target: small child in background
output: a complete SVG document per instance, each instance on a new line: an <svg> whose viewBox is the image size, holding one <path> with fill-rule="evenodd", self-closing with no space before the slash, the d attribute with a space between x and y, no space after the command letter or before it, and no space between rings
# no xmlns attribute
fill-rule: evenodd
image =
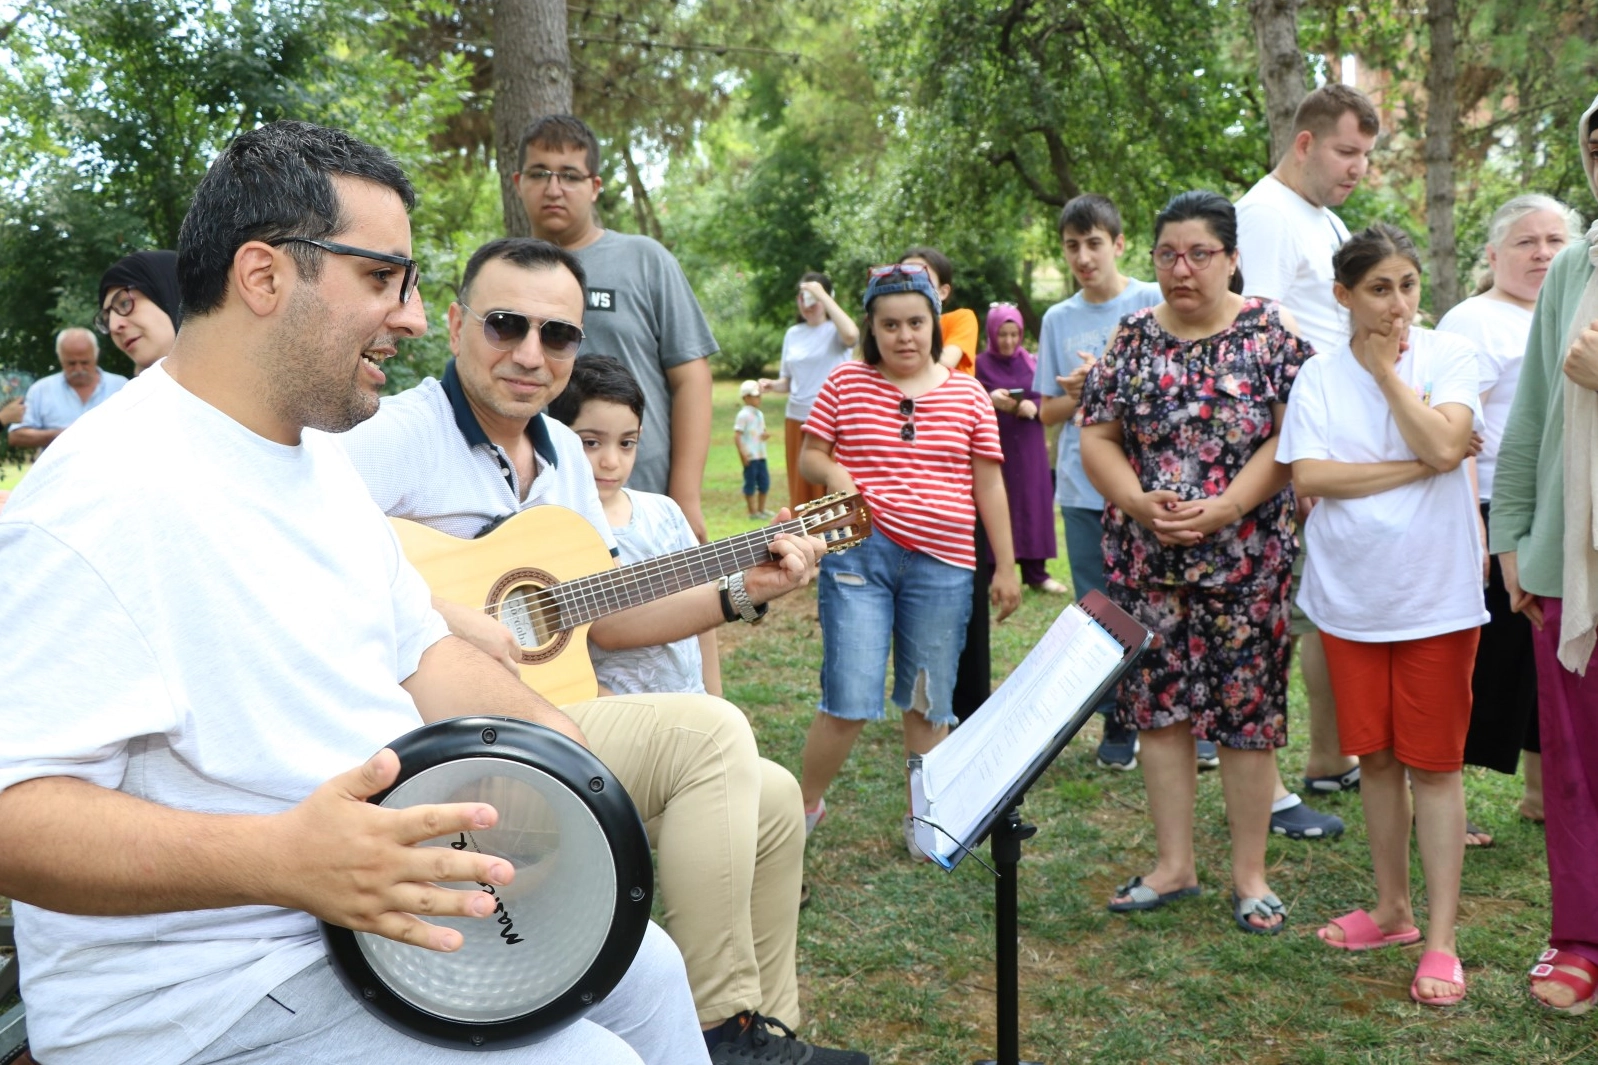
<svg viewBox="0 0 1598 1065"><path fill-rule="evenodd" d="M734 423L734 438L744 469L743 492L748 509L748 516L755 520L769 520L772 516L765 508L770 479L766 455L766 441L770 438L761 408L761 393L758 381L747 380L741 383L740 392L744 406L739 410Z"/></svg>
<svg viewBox="0 0 1598 1065"><path fill-rule="evenodd" d="M550 414L568 425L581 438L603 509L618 544L618 564L628 565L699 545L679 505L669 496L632 490L624 487L634 468L645 402L643 391L628 369L616 359L603 355L586 355L576 361L567 387L550 409ZM615 694L684 692L722 694L715 630L665 644L609 651L591 642L588 647L599 683Z"/></svg>

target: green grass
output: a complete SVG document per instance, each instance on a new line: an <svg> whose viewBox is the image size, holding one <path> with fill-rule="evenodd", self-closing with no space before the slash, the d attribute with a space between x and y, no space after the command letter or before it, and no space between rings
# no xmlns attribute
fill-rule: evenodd
<svg viewBox="0 0 1598 1065"><path fill-rule="evenodd" d="M1049 1062L1335 1063L1500 1062L1533 1065L1598 1061L1598 1027L1541 1011L1526 995L1524 971L1546 942L1549 896L1541 833L1515 814L1521 781L1472 769L1466 776L1471 818L1496 834L1496 847L1467 852L1459 943L1470 984L1466 1003L1448 1010L1424 1010L1406 997L1419 948L1346 955L1321 946L1312 930L1327 919L1375 900L1358 798L1316 800L1349 822L1342 841L1300 844L1273 837L1268 850L1271 884L1289 906L1289 927L1275 939L1236 932L1227 905L1227 836L1217 774L1200 780L1197 841L1204 896L1147 915L1113 916L1102 908L1116 883L1152 866L1153 842L1140 773L1110 773L1094 766L1097 725L1090 725L1038 784L1023 809L1040 833L1026 844L1020 874L1023 1055ZM908 860L898 828L905 802L897 724L869 726L829 796L830 818L810 843L806 875L814 895L800 922L799 964L810 1038L867 1050L877 1064L954 1065L994 1053L992 881L974 861L949 874ZM774 603L766 623L721 630L726 695L750 714L765 755L797 771L805 730L813 714L821 650L812 588ZM713 442L704 491L706 521L715 539L748 529L731 426L738 403L735 382L717 382ZM994 682L1018 662L1060 609L1060 601L1028 592L1016 616L993 630ZM775 508L784 499L780 400L766 404ZM1290 781L1302 773L1305 736L1299 727L1281 762ZM1295 679L1292 721L1305 721L1302 692ZM1417 867L1417 916L1426 921ZM1062 558L1052 567L1057 577L1069 576Z"/></svg>
<svg viewBox="0 0 1598 1065"><path fill-rule="evenodd" d="M1203 897L1147 914L1120 917L1103 909L1116 883L1152 867L1154 847L1140 772L1114 773L1095 767L1098 726L1091 723L1035 787L1022 811L1040 830L1025 846L1020 878L1022 1056L1049 1062L1337 1063L1484 1062L1543 1063L1598 1061L1598 1027L1539 1010L1526 993L1524 971L1546 944L1548 889L1541 831L1516 815L1522 781L1478 770L1466 771L1471 818L1495 834L1495 847L1467 852L1459 940L1470 992L1462 1006L1436 1011L1413 1004L1407 994L1419 947L1349 955L1323 947L1313 930L1327 919L1374 902L1374 888L1358 796L1315 801L1349 823L1341 841L1312 843L1273 837L1267 853L1272 886L1289 906L1289 927L1277 938L1245 936L1231 922L1227 873L1228 842L1218 774L1200 780L1197 839ZM876 1062L954 1065L994 1053L992 879L971 860L951 874L909 860L898 827L905 805L899 726L891 721L869 726L829 795L829 818L809 844L806 873L814 900L801 916L799 954L808 1035L820 1043L866 1049ZM813 588L776 602L765 624L722 629L722 668L727 696L750 714L764 754L797 772L805 729L813 716L821 651ZM747 528L730 425L738 404L735 382L717 382L714 444L706 477L705 510L712 537ZM1061 607L1059 601L1028 591L1018 614L993 630L994 683L1017 664ZM1302 776L1306 745L1303 691L1295 675L1292 699L1293 742L1281 758L1288 780ZM775 505L782 503L783 461L779 438L770 452ZM1426 918L1417 856L1412 873L1420 922ZM1062 535L1053 574L1067 580ZM771 402L767 425L780 426L781 407Z"/></svg>

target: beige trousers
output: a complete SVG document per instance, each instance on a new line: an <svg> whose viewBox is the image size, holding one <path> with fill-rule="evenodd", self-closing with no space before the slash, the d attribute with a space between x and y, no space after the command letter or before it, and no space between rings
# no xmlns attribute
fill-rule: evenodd
<svg viewBox="0 0 1598 1065"><path fill-rule="evenodd" d="M737 706L710 695L653 694L604 697L563 707L589 739L591 749L621 781L646 824L655 849L665 928L683 955L700 1023L718 1023L744 1010L755 1010L796 1027L800 1023L795 952L804 847L803 807L797 782L789 771L759 756L750 725Z"/></svg>

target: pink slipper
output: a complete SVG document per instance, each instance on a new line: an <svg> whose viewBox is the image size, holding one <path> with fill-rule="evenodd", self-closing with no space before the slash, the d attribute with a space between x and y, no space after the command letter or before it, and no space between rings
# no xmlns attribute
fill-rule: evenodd
<svg viewBox="0 0 1598 1065"><path fill-rule="evenodd" d="M1350 951L1365 951L1384 947L1413 944L1421 939L1421 933L1418 927L1390 934L1383 933L1369 913L1361 908L1343 916L1332 920L1328 923L1341 929L1345 937L1340 941L1328 938L1325 928L1317 929L1317 936L1330 947Z"/></svg>
<svg viewBox="0 0 1598 1065"><path fill-rule="evenodd" d="M1465 978L1460 960L1454 955L1440 951L1427 951L1423 953L1410 989L1411 998L1419 1004L1438 1007L1452 1005L1462 1001L1465 996ZM1423 978L1444 981L1459 985L1462 989L1458 994L1429 998L1424 998L1419 994L1418 981Z"/></svg>

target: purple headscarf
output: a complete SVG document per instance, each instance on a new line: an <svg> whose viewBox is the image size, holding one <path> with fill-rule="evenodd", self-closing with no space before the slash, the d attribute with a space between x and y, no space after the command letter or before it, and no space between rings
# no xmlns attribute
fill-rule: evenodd
<svg viewBox="0 0 1598 1065"><path fill-rule="evenodd" d="M986 330L987 346L981 354L1003 359L998 352L998 334L1001 326L1007 322L1014 323L1020 331L1024 340L1025 327L1021 313L1015 306L1007 304L994 304L989 310L986 321ZM1029 355L1022 346L1018 343L1014 356Z"/></svg>

